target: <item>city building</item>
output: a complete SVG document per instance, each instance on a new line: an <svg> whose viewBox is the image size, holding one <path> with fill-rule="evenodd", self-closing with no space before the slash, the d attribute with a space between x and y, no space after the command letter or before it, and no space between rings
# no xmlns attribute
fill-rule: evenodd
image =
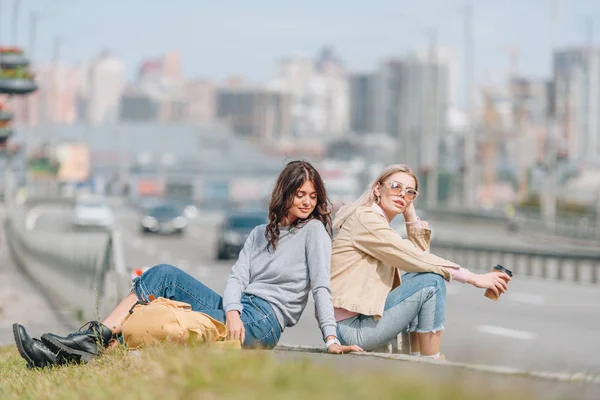
<svg viewBox="0 0 600 400"><path fill-rule="evenodd" d="M289 56L284 58L279 62L277 76L269 82L268 87L273 90L288 94L291 99L292 136L301 138L312 137L329 138L345 134L349 128L349 112L350 106L348 80L342 65L331 49L325 48L316 59L300 55Z"/></svg>
<svg viewBox="0 0 600 400"><path fill-rule="evenodd" d="M85 120L91 124L97 124L114 123L118 120L120 112L120 103L125 85L125 70L123 61L118 57L108 52L104 52L89 64L85 73L81 90L81 94L85 104Z"/></svg>
<svg viewBox="0 0 600 400"><path fill-rule="evenodd" d="M212 81L204 79L197 79L185 83L184 90L184 102L186 107L185 114L185 120L194 123L206 123L211 121L215 118L216 106L216 89L214 84Z"/></svg>
<svg viewBox="0 0 600 400"><path fill-rule="evenodd" d="M376 94L377 84L377 76L373 73L354 73L349 75L349 101L350 105L349 120L349 130L358 134L363 134L375 131Z"/></svg>
<svg viewBox="0 0 600 400"><path fill-rule="evenodd" d="M396 138L400 137L400 101L402 93L404 80L404 63L400 60L390 59L382 63L378 68L375 81L374 112L374 121L373 132L384 133Z"/></svg>
<svg viewBox="0 0 600 400"><path fill-rule="evenodd" d="M289 95L261 87L245 86L227 86L218 88L216 92L216 118L236 133L253 138L263 143L270 143L288 137L291 130L291 104Z"/></svg>
<svg viewBox="0 0 600 400"><path fill-rule="evenodd" d="M398 95L399 109L398 113L399 119L398 133L401 157L406 163L425 173L437 169L439 156L439 145L442 137L448 133L448 113L450 102L448 67L444 63L431 61L420 57L414 53L403 59L401 67L401 76Z"/></svg>
<svg viewBox="0 0 600 400"><path fill-rule="evenodd" d="M186 88L181 76L180 55L176 52L168 52L162 56L145 60L140 64L136 76L136 81L126 89L123 95L119 118L124 121L151 121L172 123L187 120L187 107Z"/></svg>
<svg viewBox="0 0 600 400"><path fill-rule="evenodd" d="M140 122L155 122L159 120L160 105L138 87L134 85L128 85L124 91L121 101L119 121Z"/></svg>
<svg viewBox="0 0 600 400"><path fill-rule="evenodd" d="M600 49L584 47L582 48L569 48L555 52L554 58L555 112L559 136L564 142L563 146L566 147L566 155L570 160L587 164L600 162Z"/></svg>
<svg viewBox="0 0 600 400"><path fill-rule="evenodd" d="M175 51L169 51L160 58L161 70L162 75L166 80L175 84L180 83L183 79L182 80L181 63L181 57L179 52Z"/></svg>
<svg viewBox="0 0 600 400"><path fill-rule="evenodd" d="M78 114L77 106L79 81L82 73L81 69L69 67L62 65L43 65L36 68L36 79L39 89L30 95L13 97L10 102L11 108L15 115L14 124L22 126L34 126L40 124L72 124L77 120Z"/></svg>

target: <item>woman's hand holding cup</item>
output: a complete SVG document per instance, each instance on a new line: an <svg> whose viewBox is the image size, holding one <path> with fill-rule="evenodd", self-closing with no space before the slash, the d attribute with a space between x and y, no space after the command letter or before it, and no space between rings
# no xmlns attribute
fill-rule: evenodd
<svg viewBox="0 0 600 400"><path fill-rule="evenodd" d="M497 271L499 272L493 272L482 274L477 274L471 273L471 277L469 281L473 286L480 288L486 289L486 295L491 291L490 295L493 294L495 298L491 298L495 300L502 294L506 292L508 288L507 285L511 278L507 273Z"/></svg>

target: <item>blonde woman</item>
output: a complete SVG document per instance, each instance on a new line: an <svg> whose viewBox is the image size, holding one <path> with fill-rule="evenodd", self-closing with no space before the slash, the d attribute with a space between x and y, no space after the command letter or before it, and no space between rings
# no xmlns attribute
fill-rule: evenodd
<svg viewBox="0 0 600 400"><path fill-rule="evenodd" d="M331 271L331 284L338 337L343 344L359 346L365 350L371 351L387 343L400 333L408 330L411 334L412 354L435 359L443 359L440 350L446 303L445 281L456 280L479 288L490 289L497 294L506 292L510 276L495 273L475 274L450 261L429 253L430 231L427 224L419 219L415 211L414 202L418 195L418 179L406 165L390 165L369 186L362 196L353 203L340 209L334 220L334 229L338 231L333 241ZM399 215L403 216L407 226L407 238L403 238L390 227L390 222Z"/></svg>

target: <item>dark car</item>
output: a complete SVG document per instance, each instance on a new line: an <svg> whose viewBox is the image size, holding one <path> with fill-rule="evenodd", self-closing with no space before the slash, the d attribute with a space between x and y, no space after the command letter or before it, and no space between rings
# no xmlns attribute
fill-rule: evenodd
<svg viewBox="0 0 600 400"><path fill-rule="evenodd" d="M217 259L222 260L237 258L250 232L257 226L268 222L268 216L266 212L262 211L240 211L232 213L227 216L221 226L218 234L217 251Z"/></svg>
<svg viewBox="0 0 600 400"><path fill-rule="evenodd" d="M140 226L142 233L175 234L179 235L183 234L188 225L188 221L183 215L181 208L172 204L163 204L149 207L142 217L140 222Z"/></svg>

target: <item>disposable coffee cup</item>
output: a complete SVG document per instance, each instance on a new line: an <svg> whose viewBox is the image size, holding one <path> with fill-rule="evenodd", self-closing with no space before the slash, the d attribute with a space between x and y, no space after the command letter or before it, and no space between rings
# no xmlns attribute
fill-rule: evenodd
<svg viewBox="0 0 600 400"><path fill-rule="evenodd" d="M493 272L500 273L504 273L508 275L511 279L513 275L512 271L511 271L500 265L495 265L497 266L493 267ZM492 289L487 289L485 292L485 297L486 297L494 301L497 301L499 297Z"/></svg>

